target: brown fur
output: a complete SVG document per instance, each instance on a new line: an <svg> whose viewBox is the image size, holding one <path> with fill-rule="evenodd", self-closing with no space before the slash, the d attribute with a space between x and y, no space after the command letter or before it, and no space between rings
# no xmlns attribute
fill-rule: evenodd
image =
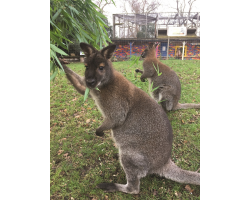
<svg viewBox="0 0 250 200"><path fill-rule="evenodd" d="M170 123L166 114L160 106L142 90L136 87L121 74L113 69L111 61L109 59L115 49L115 45L111 45L99 51L87 44L81 42L81 47L87 56L85 63L87 67L85 71L85 77L81 77L72 72L64 63L63 66L68 78L76 89L82 94L82 89L89 86L91 95L104 117L104 121L100 127L95 131L97 135L101 136L105 133L103 131L111 129L112 136L119 150L120 163L126 174L127 184L125 185L114 183L104 183L98 184L98 187L110 192L117 191L133 194L139 194L140 179L148 174L155 173L173 180L183 183L200 184L200 174L193 172L183 170L177 167L171 160L171 153L173 138L172 128ZM100 63L104 63L104 69L100 69ZM99 90L94 89L98 86Z"/></svg>
<svg viewBox="0 0 250 200"><path fill-rule="evenodd" d="M145 81L145 78L147 78L150 86L152 82L153 84L153 88L159 87L159 88L153 91L152 96L157 102L162 100L161 104L164 110L170 111L171 110L183 109L196 108L200 108L200 104L181 104L177 102L180 100L181 92L181 85L178 77L176 73L169 67L158 60L155 55L155 49L158 44L155 44L151 43L144 51L141 55L144 59L143 66L144 71L137 69L136 72L142 73L141 78L142 81ZM159 77L158 75L155 69L155 68L159 68L159 72L163 73Z"/></svg>

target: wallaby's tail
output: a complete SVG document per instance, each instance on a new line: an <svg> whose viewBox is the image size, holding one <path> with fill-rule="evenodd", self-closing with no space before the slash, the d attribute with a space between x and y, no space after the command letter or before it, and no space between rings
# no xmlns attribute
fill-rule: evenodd
<svg viewBox="0 0 250 200"><path fill-rule="evenodd" d="M200 110L200 104L187 103L183 104L178 103L174 110L182 109L186 109L199 108Z"/></svg>
<svg viewBox="0 0 250 200"><path fill-rule="evenodd" d="M163 173L162 175L168 179L181 183L191 184L200 185L200 173L184 170L180 168L176 165L175 164L172 160L169 160L168 164L166 165L165 166L162 172Z"/></svg>

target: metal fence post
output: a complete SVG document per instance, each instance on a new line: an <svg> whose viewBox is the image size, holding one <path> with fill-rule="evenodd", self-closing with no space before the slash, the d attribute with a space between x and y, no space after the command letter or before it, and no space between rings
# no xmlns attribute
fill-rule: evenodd
<svg viewBox="0 0 250 200"><path fill-rule="evenodd" d="M169 47L169 42L170 40L168 35L168 39L167 50L167 59L168 61L168 57Z"/></svg>
<svg viewBox="0 0 250 200"><path fill-rule="evenodd" d="M185 41L183 43L182 56L182 61L184 57L184 53Z"/></svg>

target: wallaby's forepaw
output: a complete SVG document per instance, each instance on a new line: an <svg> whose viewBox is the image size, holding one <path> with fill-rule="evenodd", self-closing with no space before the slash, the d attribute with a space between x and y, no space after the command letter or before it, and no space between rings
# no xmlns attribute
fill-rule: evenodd
<svg viewBox="0 0 250 200"><path fill-rule="evenodd" d="M96 186L101 189L106 191L107 192L113 192L117 191L117 187L116 187L115 183L101 183Z"/></svg>
<svg viewBox="0 0 250 200"><path fill-rule="evenodd" d="M138 73L139 71L139 69L136 69L135 72Z"/></svg>
<svg viewBox="0 0 250 200"><path fill-rule="evenodd" d="M99 136L103 136L104 134L104 132L102 131L98 131L98 128L96 131L96 135Z"/></svg>
<svg viewBox="0 0 250 200"><path fill-rule="evenodd" d="M141 81L144 82L145 82L145 79L144 78L140 78Z"/></svg>

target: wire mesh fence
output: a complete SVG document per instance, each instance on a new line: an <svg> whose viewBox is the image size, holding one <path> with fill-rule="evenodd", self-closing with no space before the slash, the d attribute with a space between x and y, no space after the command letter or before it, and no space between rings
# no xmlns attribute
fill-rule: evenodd
<svg viewBox="0 0 250 200"><path fill-rule="evenodd" d="M116 45L116 49L111 60L114 62L117 61L124 61L128 60L133 56L141 56L141 54L146 48L149 43L159 42L159 43L156 49L156 54L158 59L173 59L196 60L200 60L200 39L188 39L190 40L184 39L149 39L145 40L139 39L134 40L130 39L131 40L125 39L112 39L112 43ZM80 47L80 44L75 42L74 44L69 44L69 53L68 51L69 56L63 56L70 62L77 62L82 61L84 56L82 51Z"/></svg>
<svg viewBox="0 0 250 200"><path fill-rule="evenodd" d="M113 39L112 42L117 45L116 49L113 56L112 61L120 61L129 60L131 56L140 56L142 52L146 49L146 46L150 43L154 42L158 42L159 44L156 49L156 55L158 59L176 59L195 60L199 60L200 58L200 40L198 39L186 40L176 39L164 40L154 40L156 39L148 40L131 40Z"/></svg>

